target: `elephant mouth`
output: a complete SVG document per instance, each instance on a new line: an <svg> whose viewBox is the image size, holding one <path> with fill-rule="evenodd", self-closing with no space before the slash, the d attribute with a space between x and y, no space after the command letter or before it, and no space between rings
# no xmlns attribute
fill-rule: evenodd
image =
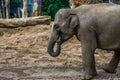
<svg viewBox="0 0 120 80"><path fill-rule="evenodd" d="M63 37L63 35L59 34L59 37L56 42L58 45L62 45L62 44L65 40Z"/></svg>
<svg viewBox="0 0 120 80"><path fill-rule="evenodd" d="M61 37L59 37L59 39L55 42L59 45L63 45L61 44L65 41L64 40L63 41Z"/></svg>
<svg viewBox="0 0 120 80"><path fill-rule="evenodd" d="M59 37L56 42L58 45L62 45L62 43L63 43L72 37L73 36L69 36L61 35L60 33Z"/></svg>

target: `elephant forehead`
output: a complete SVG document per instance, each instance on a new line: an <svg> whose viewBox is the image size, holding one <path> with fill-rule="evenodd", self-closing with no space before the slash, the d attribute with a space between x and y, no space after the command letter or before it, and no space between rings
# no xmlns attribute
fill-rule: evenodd
<svg viewBox="0 0 120 80"><path fill-rule="evenodd" d="M65 17L61 15L59 15L55 17L55 21L57 22L61 22L65 21Z"/></svg>
<svg viewBox="0 0 120 80"><path fill-rule="evenodd" d="M54 22L58 24L60 26L62 26L62 24L65 24L67 19L64 17L59 17L55 18Z"/></svg>
<svg viewBox="0 0 120 80"><path fill-rule="evenodd" d="M59 19L64 17L60 14L56 14L55 19Z"/></svg>
<svg viewBox="0 0 120 80"><path fill-rule="evenodd" d="M69 17L69 14L64 12L65 13L59 12L58 12L55 17L55 19L59 19L63 20Z"/></svg>

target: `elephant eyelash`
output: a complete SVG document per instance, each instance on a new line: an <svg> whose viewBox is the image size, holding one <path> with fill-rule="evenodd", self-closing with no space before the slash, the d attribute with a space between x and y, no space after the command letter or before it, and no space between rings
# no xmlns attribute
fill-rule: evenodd
<svg viewBox="0 0 120 80"><path fill-rule="evenodd" d="M54 28L55 30L59 28L60 27L56 24L55 23Z"/></svg>

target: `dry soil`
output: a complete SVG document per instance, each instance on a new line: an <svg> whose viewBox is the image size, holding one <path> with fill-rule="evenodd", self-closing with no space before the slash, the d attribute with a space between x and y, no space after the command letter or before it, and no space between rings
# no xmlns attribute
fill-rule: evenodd
<svg viewBox="0 0 120 80"><path fill-rule="evenodd" d="M2 32L0 38L0 80L81 80L82 70L82 63L81 46L79 41L74 37L62 45L62 50L60 56L56 58L51 57L47 52L47 47L50 31L50 26L48 25L35 25L37 26L32 26L21 28L5 29L1 29ZM120 80L120 64L116 70L118 71L116 73L112 74L107 73L102 70L103 66L109 62L113 54L113 52L111 51L105 51L97 49L95 53L96 63L97 70L98 74L93 80Z"/></svg>

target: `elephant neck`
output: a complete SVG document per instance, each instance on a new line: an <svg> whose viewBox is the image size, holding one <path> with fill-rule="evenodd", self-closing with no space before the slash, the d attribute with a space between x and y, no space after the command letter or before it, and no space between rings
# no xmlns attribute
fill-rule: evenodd
<svg viewBox="0 0 120 80"><path fill-rule="evenodd" d="M80 29L79 25L77 25L74 30L74 33L77 39L80 41Z"/></svg>

